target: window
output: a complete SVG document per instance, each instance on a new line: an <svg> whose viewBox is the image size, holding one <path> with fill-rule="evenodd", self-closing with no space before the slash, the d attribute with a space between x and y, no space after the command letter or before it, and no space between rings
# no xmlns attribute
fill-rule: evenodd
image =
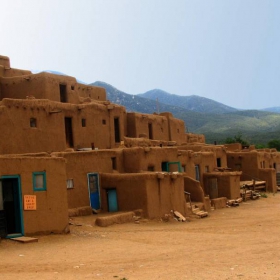
<svg viewBox="0 0 280 280"><path fill-rule="evenodd" d="M186 165L182 165L182 172L185 172L186 170Z"/></svg>
<svg viewBox="0 0 280 280"><path fill-rule="evenodd" d="M103 126L104 125L106 125L106 120L104 118L102 121Z"/></svg>
<svg viewBox="0 0 280 280"><path fill-rule="evenodd" d="M154 167L155 166L149 165L148 167L148 171L153 172L155 170Z"/></svg>
<svg viewBox="0 0 280 280"><path fill-rule="evenodd" d="M36 191L46 191L46 173L44 172L33 172L33 190Z"/></svg>
<svg viewBox="0 0 280 280"><path fill-rule="evenodd" d="M217 167L221 167L221 158L217 158Z"/></svg>
<svg viewBox="0 0 280 280"><path fill-rule="evenodd" d="M153 127L152 123L149 123L148 126L149 139L153 139Z"/></svg>
<svg viewBox="0 0 280 280"><path fill-rule="evenodd" d="M74 85L71 85L71 90L74 90L75 89Z"/></svg>
<svg viewBox="0 0 280 280"><path fill-rule="evenodd" d="M61 84L59 85L60 93L60 101L64 103L68 102L67 101L67 93L66 86L65 84Z"/></svg>
<svg viewBox="0 0 280 280"><path fill-rule="evenodd" d="M37 122L36 118L30 118L30 127L37 127Z"/></svg>
<svg viewBox="0 0 280 280"><path fill-rule="evenodd" d="M112 163L112 169L115 170L117 169L116 157L112 157L111 159Z"/></svg>
<svg viewBox="0 0 280 280"><path fill-rule="evenodd" d="M209 166L207 166L209 165L205 166L205 173L209 173Z"/></svg>
<svg viewBox="0 0 280 280"><path fill-rule="evenodd" d="M200 169L199 165L195 165L195 179L198 181L200 181Z"/></svg>
<svg viewBox="0 0 280 280"><path fill-rule="evenodd" d="M86 119L82 118L81 122L82 120L82 127L86 127Z"/></svg>
<svg viewBox="0 0 280 280"><path fill-rule="evenodd" d="M73 179L67 179L67 189L73 189L74 188L74 184Z"/></svg>

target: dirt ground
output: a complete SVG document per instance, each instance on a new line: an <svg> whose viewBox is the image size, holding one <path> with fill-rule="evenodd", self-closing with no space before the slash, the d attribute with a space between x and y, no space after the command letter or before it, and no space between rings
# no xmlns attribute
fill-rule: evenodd
<svg viewBox="0 0 280 280"><path fill-rule="evenodd" d="M75 218L71 221L82 226L70 225L71 233L67 235L60 235L38 236L39 243L22 244L9 240L1 240L0 245L0 280L19 279L23 280L38 279L116 279L120 280L147 279L267 279L280 279L280 193L256 200L241 203L239 207L221 209L212 211L209 217L201 219L193 219L189 222L183 223L174 221L168 222L142 220L139 224L131 223L102 228L93 225L93 216Z"/></svg>

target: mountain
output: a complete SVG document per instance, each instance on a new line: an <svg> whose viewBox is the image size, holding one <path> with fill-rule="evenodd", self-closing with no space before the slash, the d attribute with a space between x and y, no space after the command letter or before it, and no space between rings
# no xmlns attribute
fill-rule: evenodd
<svg viewBox="0 0 280 280"><path fill-rule="evenodd" d="M205 104L211 112L197 112L194 107L193 110L189 110L182 107L169 104L165 104L152 99L145 98L138 95L131 95L119 90L111 85L98 81L90 85L99 86L105 88L107 93L107 98L112 102L126 107L126 111L130 112L153 113L158 111L163 112L167 111L172 113L174 117L184 120L186 127L186 131L205 135L207 144L216 141L221 144L227 137L233 137L238 134L241 133L244 139L253 144L264 144L273 139L280 139L280 114L266 111L254 110L239 110L232 108L234 110L230 112L225 112L226 108L222 110L223 106L231 108L215 101L209 103L214 106L217 105L218 109L213 108L209 105ZM212 100L205 98L207 102ZM222 111L222 113L212 113L215 112L219 112ZM170 102L165 99L164 102Z"/></svg>
<svg viewBox="0 0 280 280"><path fill-rule="evenodd" d="M271 108L260 109L263 111L273 112L276 113L280 113L280 107L269 107Z"/></svg>
<svg viewBox="0 0 280 280"><path fill-rule="evenodd" d="M188 96L181 96L169 93L159 89L154 89L144 93L136 95L138 96L154 100L158 100L159 102L180 107L184 108L188 110L193 111L204 113L214 113L218 114L239 111L232 107L227 106L223 104L207 98L194 95Z"/></svg>

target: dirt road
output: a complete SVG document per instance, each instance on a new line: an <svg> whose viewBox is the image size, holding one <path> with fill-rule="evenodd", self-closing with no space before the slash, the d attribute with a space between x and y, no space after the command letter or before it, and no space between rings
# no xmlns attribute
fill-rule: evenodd
<svg viewBox="0 0 280 280"><path fill-rule="evenodd" d="M250 201L243 203L238 207L215 210L210 213L210 217L202 219L194 219L190 222L182 223L177 222L143 221L138 224L131 223L103 228L92 225L93 217L77 217L72 221L83 226L71 226L71 235L61 235L39 236L39 243L22 244L9 240L2 240L0 244L0 280L20 279L22 280L39 279L121 279L125 280L144 279L280 279L280 193L275 195L268 195L268 198L261 198L257 201Z"/></svg>

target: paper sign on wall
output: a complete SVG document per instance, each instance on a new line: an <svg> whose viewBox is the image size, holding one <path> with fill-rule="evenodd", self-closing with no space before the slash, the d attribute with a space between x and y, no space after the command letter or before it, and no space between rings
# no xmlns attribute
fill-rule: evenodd
<svg viewBox="0 0 280 280"><path fill-rule="evenodd" d="M36 210L36 195L24 195L24 210Z"/></svg>

